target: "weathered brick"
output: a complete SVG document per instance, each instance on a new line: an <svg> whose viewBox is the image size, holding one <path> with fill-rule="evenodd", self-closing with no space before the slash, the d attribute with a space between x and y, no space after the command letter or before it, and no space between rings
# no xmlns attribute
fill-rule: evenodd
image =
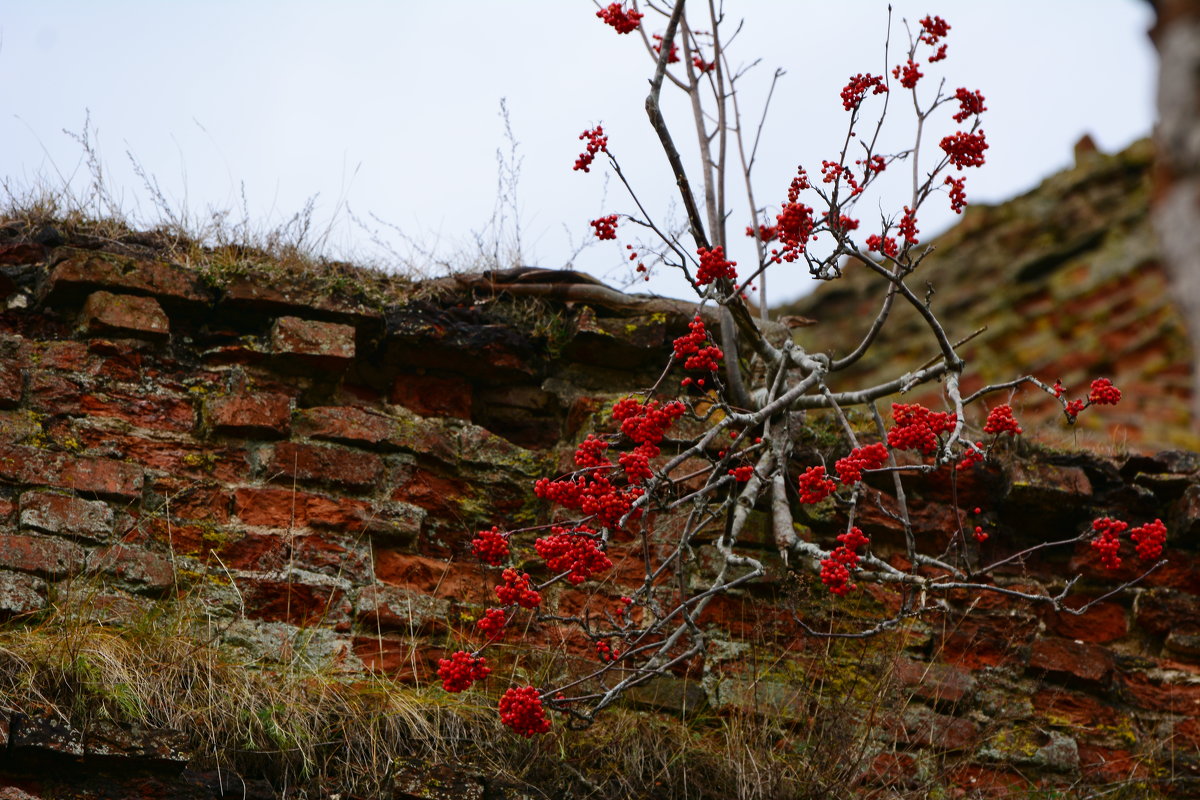
<svg viewBox="0 0 1200 800"><path fill-rule="evenodd" d="M1117 640L1127 635L1129 629L1127 612L1122 606L1111 602L1102 602L1096 604L1083 613L1078 615L1067 612L1055 612L1047 608L1043 613L1043 617L1049 631L1064 638L1101 644ZM1079 607L1088 600L1081 597L1067 602Z"/></svg>
<svg viewBox="0 0 1200 800"><path fill-rule="evenodd" d="M394 586L402 586L421 594L463 601L494 603L490 585L481 580L477 566L408 554L384 545L375 549L375 573L379 581Z"/></svg>
<svg viewBox="0 0 1200 800"><path fill-rule="evenodd" d="M195 425L195 412L191 402L188 398L174 396L164 391L136 392L114 390L83 394L79 401L79 411L89 416L120 419L140 428L151 430L162 430L182 433L191 431Z"/></svg>
<svg viewBox="0 0 1200 800"><path fill-rule="evenodd" d="M311 438L361 446L377 447L383 444L395 446L390 440L398 429L397 420L380 413L349 406L328 406L302 409L297 412L296 433Z"/></svg>
<svg viewBox="0 0 1200 800"><path fill-rule="evenodd" d="M937 713L922 705L912 705L896 716L885 718L879 726L884 734L902 744L930 747L937 750L954 751L971 749L978 741L980 729L977 724L969 720Z"/></svg>
<svg viewBox="0 0 1200 800"><path fill-rule="evenodd" d="M962 702L974 691L975 681L972 675L962 668L947 664L919 662L900 657L895 663L894 673L897 680L916 696L934 703L952 705Z"/></svg>
<svg viewBox="0 0 1200 800"><path fill-rule="evenodd" d="M235 491L235 512L244 524L282 529L312 527L335 529L350 532L363 531L373 515L370 504L362 500L313 494L297 490L268 487L243 487Z"/></svg>
<svg viewBox="0 0 1200 800"><path fill-rule="evenodd" d="M127 582L154 589L164 589L174 584L175 576L171 561L166 557L139 547L126 544L116 544L91 553L88 560L88 568L93 571L101 571Z"/></svg>
<svg viewBox="0 0 1200 800"><path fill-rule="evenodd" d="M454 377L441 377L413 374L406 374L395 377L389 397L389 402L403 406L422 416L449 417L467 420L471 418L472 400L472 387L465 379Z"/></svg>
<svg viewBox="0 0 1200 800"><path fill-rule="evenodd" d="M320 625L345 630L349 624L351 607L343 591L335 587L266 579L241 578L238 584L245 602L247 615L252 618L284 622L295 625L306 626Z"/></svg>
<svg viewBox="0 0 1200 800"><path fill-rule="evenodd" d="M52 577L59 577L81 571L85 565L86 553L78 544L49 536L6 535L0 537L0 566Z"/></svg>
<svg viewBox="0 0 1200 800"><path fill-rule="evenodd" d="M413 633L430 634L444 631L450 608L447 600L395 586L377 584L364 587L359 593L355 606L356 617L371 627L390 631L397 630Z"/></svg>
<svg viewBox="0 0 1200 800"><path fill-rule="evenodd" d="M328 369L339 369L348 366L355 356L355 330L353 326L284 316L277 319L271 331L271 351L278 356L290 357L310 364Z"/></svg>
<svg viewBox="0 0 1200 800"><path fill-rule="evenodd" d="M66 376L41 370L34 370L29 377L29 405L38 410L55 414L80 414L80 403L83 393L83 389L79 381Z"/></svg>
<svg viewBox="0 0 1200 800"><path fill-rule="evenodd" d="M384 475L384 464L381 458L375 454L354 451L342 448L285 442L275 445L266 472L271 479L297 480L305 482L327 483L352 489L364 490L378 486Z"/></svg>
<svg viewBox="0 0 1200 800"><path fill-rule="evenodd" d="M85 302L80 314L80 328L94 334L140 338L154 340L165 340L169 335L169 319L155 298L98 291L91 294Z"/></svg>
<svg viewBox="0 0 1200 800"><path fill-rule="evenodd" d="M24 410L0 410L0 444L18 444L27 442L38 436L43 430L37 414Z"/></svg>
<svg viewBox="0 0 1200 800"><path fill-rule="evenodd" d="M1045 637L1035 641L1032 648L1029 664L1031 669L1072 676L1090 682L1101 682L1109 676L1114 666L1112 655L1105 649L1093 644L1057 638Z"/></svg>
<svg viewBox="0 0 1200 800"><path fill-rule="evenodd" d="M11 615L28 613L39 610L46 605L46 595L47 587L45 581L33 575L3 571L0 575L0 615Z"/></svg>
<svg viewBox="0 0 1200 800"><path fill-rule="evenodd" d="M254 393L250 394L237 394L211 398L206 405L209 423L216 434L260 438L280 438L288 436L291 423L291 399L288 395L269 393Z"/></svg>
<svg viewBox="0 0 1200 800"><path fill-rule="evenodd" d="M20 523L22 527L32 528L51 533L95 540L102 540L110 537L113 531L114 511L109 505L101 501L91 501L72 496L45 492L29 491L20 496Z"/></svg>
<svg viewBox="0 0 1200 800"><path fill-rule="evenodd" d="M0 408L12 408L20 404L23 393L24 383L23 374L18 365L5 361L0 361Z"/></svg>
<svg viewBox="0 0 1200 800"><path fill-rule="evenodd" d="M18 265L33 264L45 259L48 251L44 245L32 242L12 243L0 245L0 265Z"/></svg>
<svg viewBox="0 0 1200 800"><path fill-rule="evenodd" d="M191 305L208 304L210 293L194 270L163 262L99 256L76 250L66 259L58 263L50 274L48 284L49 300L54 301L65 295L78 295L90 289L108 288L155 296L176 303Z"/></svg>
<svg viewBox="0 0 1200 800"><path fill-rule="evenodd" d="M297 569L341 579L360 585L373 579L370 554L366 547L349 540L345 537L338 537L329 533L316 534L304 534L292 537L291 542L292 552L291 565Z"/></svg>

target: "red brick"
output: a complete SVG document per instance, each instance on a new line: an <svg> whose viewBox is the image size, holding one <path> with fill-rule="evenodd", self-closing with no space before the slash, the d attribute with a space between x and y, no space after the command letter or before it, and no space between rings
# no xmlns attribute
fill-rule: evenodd
<svg viewBox="0 0 1200 800"><path fill-rule="evenodd" d="M449 652L443 649L414 642L411 637L362 636L354 639L353 648L355 654L369 671L388 676L393 681L429 683L435 679L439 659L449 657Z"/></svg>
<svg viewBox="0 0 1200 800"><path fill-rule="evenodd" d="M355 355L355 330L353 326L284 316L277 319L271 331L271 347L274 354L298 359L311 364L329 369L339 369L349 365Z"/></svg>
<svg viewBox="0 0 1200 800"><path fill-rule="evenodd" d="M164 589L174 584L174 570L169 559L159 554L126 544L115 544L92 553L88 561L89 569L95 571L102 571L120 580L155 589Z"/></svg>
<svg viewBox="0 0 1200 800"><path fill-rule="evenodd" d="M403 406L422 416L451 417L466 420L471 419L472 401L472 386L463 378L449 378L424 375L400 375L395 378L389 398L389 402Z"/></svg>
<svg viewBox="0 0 1200 800"><path fill-rule="evenodd" d="M291 565L295 568L328 576L348 580L356 584L362 584L373 578L371 560L367 550L344 540L338 541L329 533L317 535L310 534L294 536L291 543L292 549Z"/></svg>
<svg viewBox="0 0 1200 800"><path fill-rule="evenodd" d="M79 382L59 374L38 370L31 373L29 380L29 403L33 408L53 414L80 414L80 403L83 393L83 388Z"/></svg>
<svg viewBox="0 0 1200 800"><path fill-rule="evenodd" d="M900 657L895 663L894 672L896 679L916 696L935 703L957 704L969 696L974 690L975 680L970 673L956 666L945 664L920 662Z"/></svg>
<svg viewBox="0 0 1200 800"><path fill-rule="evenodd" d="M494 596L491 592L491 585L481 577L478 566L451 562L404 553L388 547L380 547L375 550L375 573L380 582L405 587L418 593L465 602L494 603Z"/></svg>
<svg viewBox="0 0 1200 800"><path fill-rule="evenodd" d="M238 394L211 398L206 405L209 422L214 432L225 435L259 438L282 438L288 436L291 423L291 397L281 394L257 393L253 394Z"/></svg>
<svg viewBox="0 0 1200 800"><path fill-rule="evenodd" d="M80 292L89 289L103 287L126 290L139 294L149 294L178 303L207 304L211 297L195 271L163 262L97 256L79 252L56 265L49 278L49 290L52 300L55 295Z"/></svg>
<svg viewBox="0 0 1200 800"><path fill-rule="evenodd" d="M1108 748L1090 744L1080 743L1078 747L1081 773L1089 783L1118 784L1150 777L1151 769L1145 757L1141 757L1127 750Z"/></svg>
<svg viewBox="0 0 1200 800"><path fill-rule="evenodd" d="M1200 715L1200 685L1168 683L1140 672L1122 674L1120 681L1122 699L1140 708L1153 711L1160 711L1195 716Z"/></svg>
<svg viewBox="0 0 1200 800"><path fill-rule="evenodd" d="M161 509L164 514L168 514L172 520L189 520L204 521L222 525L228 522L231 515L232 495L223 488L197 485L195 481L181 479L170 476L164 476L155 481L152 488L156 494L163 496L165 502Z"/></svg>
<svg viewBox="0 0 1200 800"><path fill-rule="evenodd" d="M330 406L301 409L297 414L296 434L312 438L354 445L375 447L388 442L397 430L398 425L396 420L382 414L348 406Z"/></svg>
<svg viewBox="0 0 1200 800"><path fill-rule="evenodd" d="M228 483L244 481L250 472L247 450L238 447L199 443L189 440L161 440L119 433L107 428L93 428L83 423L75 427L76 437L84 443L85 447L99 449L150 470L161 471L179 477L185 476L198 481L218 481ZM3 477L3 447L0 447L0 478Z"/></svg>
<svg viewBox="0 0 1200 800"><path fill-rule="evenodd" d="M306 627L317 625L339 629L345 629L349 622L351 608L343 592L335 587L271 580L247 579L238 579L238 585L246 604L247 615L253 618L271 621L279 621Z"/></svg>
<svg viewBox="0 0 1200 800"><path fill-rule="evenodd" d="M32 575L2 571L0 575L0 615L6 616L29 613L45 607L47 588L45 581Z"/></svg>
<svg viewBox="0 0 1200 800"><path fill-rule="evenodd" d="M24 381L22 371L16 364L5 361L0 361L0 408L11 408L20 404L22 398Z"/></svg>
<svg viewBox="0 0 1200 800"><path fill-rule="evenodd" d="M1102 644L1118 640L1127 635L1129 629L1126 609L1118 604L1110 602L1102 602L1096 604L1082 614L1077 615L1066 612L1057 612L1047 609L1043 617L1049 631L1064 638ZM1087 602L1088 598L1077 597L1066 600L1069 606L1078 607Z"/></svg>
<svg viewBox="0 0 1200 800"><path fill-rule="evenodd" d="M334 529L349 532L363 531L374 514L370 504L356 499L318 495L296 490L267 487L260 488L246 487L235 491L235 513L245 524L283 529L310 527Z"/></svg>
<svg viewBox="0 0 1200 800"><path fill-rule="evenodd" d="M27 243L13 243L0 245L0 265L23 265L36 263L45 259L48 252L45 246L37 243L31 242Z"/></svg>
<svg viewBox="0 0 1200 800"><path fill-rule="evenodd" d="M40 342L37 354L37 365L43 368L54 369L72 372L79 372L83 371L88 361L88 346L82 342L67 340Z"/></svg>
<svg viewBox="0 0 1200 800"><path fill-rule="evenodd" d="M251 532L215 548L219 554L222 562L228 569L261 572L273 572L283 569L287 564L289 554L288 537L273 533L259 533ZM204 555L208 554L205 548Z"/></svg>
<svg viewBox="0 0 1200 800"><path fill-rule="evenodd" d="M969 720L937 713L921 705L914 705L906 709L897 717L885 718L880 724L882 731L895 741L905 744L928 747L939 750L966 750L972 748L979 740L979 725Z"/></svg>
<svg viewBox="0 0 1200 800"><path fill-rule="evenodd" d="M18 444L28 442L42 433L42 428L37 416L26 410L0 410L0 444Z"/></svg>
<svg viewBox="0 0 1200 800"><path fill-rule="evenodd" d="M448 515L452 518L461 514L460 501L464 498L471 496L472 488L468 482L462 479L448 477L423 469L416 469L408 480L394 490L392 499L413 504L444 518Z"/></svg>
<svg viewBox="0 0 1200 800"><path fill-rule="evenodd" d="M1102 682L1109 676L1114 666L1112 655L1105 649L1094 644L1058 638L1044 637L1033 642L1029 664L1031 669L1072 676L1091 682Z"/></svg>
<svg viewBox="0 0 1200 800"><path fill-rule="evenodd" d="M73 542L46 536L6 535L0 537L0 566L53 577L59 577L81 571L84 567L86 554L83 548Z"/></svg>
<svg viewBox="0 0 1200 800"><path fill-rule="evenodd" d="M80 328L93 334L135 337L156 340L165 340L169 335L169 321L158 302L154 298L131 295L121 295L103 291L91 293L80 312Z"/></svg>
<svg viewBox="0 0 1200 800"><path fill-rule="evenodd" d="M114 523L114 511L109 505L101 501L91 501L72 496L42 492L26 492L20 496L20 523L22 527L34 528L45 532L96 540L104 540L111 536Z"/></svg>
<svg viewBox="0 0 1200 800"><path fill-rule="evenodd" d="M1059 688L1048 688L1038 692L1032 697L1034 709L1050 724L1062 725L1065 721L1076 727L1115 730L1120 722L1120 717L1111 705L1090 695Z"/></svg>
<svg viewBox="0 0 1200 800"><path fill-rule="evenodd" d="M289 480L294 479L304 482L326 483L358 490L366 490L379 486L384 476L384 462L376 454L360 452L339 448L285 442L276 445L266 469L268 476L274 480Z"/></svg>
<svg viewBox="0 0 1200 800"><path fill-rule="evenodd" d="M140 428L152 430L161 430L183 433L189 432L195 427L195 412L190 400L178 397L159 391L131 394L114 389L103 393L91 393L82 395L79 402L79 411L89 416L120 419Z"/></svg>
<svg viewBox="0 0 1200 800"><path fill-rule="evenodd" d="M14 445L0 445L0 479L13 483L46 486L69 489L85 494L126 499L137 498L141 493L143 477L141 468L132 464L103 458L74 457L61 453L48 452L37 448Z"/></svg>
<svg viewBox="0 0 1200 800"><path fill-rule="evenodd" d="M371 585L362 589L355 604L357 618L371 629L376 628L387 631L403 631L412 634L419 633L423 635L445 632L450 606L446 599L441 599L395 586L383 585Z"/></svg>

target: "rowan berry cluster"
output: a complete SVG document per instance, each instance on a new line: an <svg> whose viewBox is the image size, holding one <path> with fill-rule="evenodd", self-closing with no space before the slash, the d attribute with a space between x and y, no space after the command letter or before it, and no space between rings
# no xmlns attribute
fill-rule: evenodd
<svg viewBox="0 0 1200 800"><path fill-rule="evenodd" d="M939 16L932 16L928 15L919 21L922 28L922 32L919 36L919 41L931 46L936 45L941 38L945 38L951 27L948 23Z"/></svg>
<svg viewBox="0 0 1200 800"><path fill-rule="evenodd" d="M667 429L686 413L686 406L677 400L662 404L654 399L642 404L635 398L625 398L614 405L613 414L614 420L620 421L622 433L637 444L646 445L652 450L651 458L659 454L658 446L664 437Z"/></svg>
<svg viewBox="0 0 1200 800"><path fill-rule="evenodd" d="M530 576L524 573L519 573L514 569L510 568L504 570L501 576L504 583L496 586L494 590L501 602L507 605L517 605L529 609L536 608L541 602L541 594L532 588Z"/></svg>
<svg viewBox="0 0 1200 800"><path fill-rule="evenodd" d="M679 62L678 47L673 40L668 53L667 63L670 64ZM662 45L662 35L654 34L653 39L657 42L653 47L656 54L660 54Z"/></svg>
<svg viewBox="0 0 1200 800"><path fill-rule="evenodd" d="M850 454L835 463L835 468L841 481L844 485L851 485L862 480L862 471L867 470L879 469L887 463L889 455L886 445L880 443L875 443L853 449Z"/></svg>
<svg viewBox="0 0 1200 800"><path fill-rule="evenodd" d="M619 3L612 3L596 12L596 16L615 29L618 34L627 34L637 29L644 14L632 9L627 10Z"/></svg>
<svg viewBox="0 0 1200 800"><path fill-rule="evenodd" d="M967 205L967 200L965 192L965 178L954 178L947 175L943 183L950 186L949 194L951 210L957 214L961 214Z"/></svg>
<svg viewBox="0 0 1200 800"><path fill-rule="evenodd" d="M880 252L884 255L890 258L894 258L898 255L899 249L897 242L893 237L883 237L877 234L873 234L867 238L866 243L869 251L874 252Z"/></svg>
<svg viewBox="0 0 1200 800"><path fill-rule="evenodd" d="M985 433L996 435L1003 433L1009 433L1015 436L1021 434L1022 430L1015 419L1010 405L1002 404L994 408L989 412L984 429Z"/></svg>
<svg viewBox="0 0 1200 800"><path fill-rule="evenodd" d="M836 490L836 483L826 476L826 470L824 466L814 466L809 468L798 478L799 502L805 504L813 504L821 502Z"/></svg>
<svg viewBox="0 0 1200 800"><path fill-rule="evenodd" d="M586 527L580 527L570 530L554 527L551 536L540 538L535 541L535 548L539 556L544 560L551 571L556 573L569 572L567 579L570 583L578 585L596 574L606 571L612 567L612 562L598 547L594 539L595 531Z"/></svg>
<svg viewBox="0 0 1200 800"><path fill-rule="evenodd" d="M590 167L599 152L607 152L607 146L608 140L601 125L597 125L594 129L584 131L578 138L587 141L585 152L579 155L572 170L581 170L585 172L590 172Z"/></svg>
<svg viewBox="0 0 1200 800"><path fill-rule="evenodd" d="M1080 413L1086 408L1092 405L1117 405L1121 399L1121 391L1107 378L1098 378L1092 381L1087 399L1078 399L1069 401L1064 404L1064 412L1069 423L1073 424ZM1052 390L1055 397L1060 399L1065 391L1060 381L1057 380Z"/></svg>
<svg viewBox="0 0 1200 800"><path fill-rule="evenodd" d="M1155 519L1154 522L1133 529L1130 534L1131 538L1135 545L1135 549L1139 559L1147 561L1159 558L1165 545L1167 531L1165 526L1160 519Z"/></svg>
<svg viewBox="0 0 1200 800"><path fill-rule="evenodd" d="M589 223L593 228L596 238L600 240L615 240L618 217L618 214L613 214L593 220Z"/></svg>
<svg viewBox="0 0 1200 800"><path fill-rule="evenodd" d="M1093 521L1092 528L1097 534L1090 544L1099 554L1102 565L1109 569L1118 569L1122 561L1118 554L1120 547L1119 535L1129 527L1127 522L1104 517Z"/></svg>
<svg viewBox="0 0 1200 800"><path fill-rule="evenodd" d="M918 244L919 240L915 236L920 232L916 226L915 211L906 206L899 226L898 233L904 237L906 245Z"/></svg>
<svg viewBox="0 0 1200 800"><path fill-rule="evenodd" d="M961 87L956 90L955 98L960 104L959 111L953 115L953 119L960 123L973 115L978 115L987 110L984 104L985 99L979 90L973 91Z"/></svg>
<svg viewBox="0 0 1200 800"><path fill-rule="evenodd" d="M892 414L895 426L887 432L887 444L893 448L901 450L916 450L926 456L933 455L939 449L939 435L952 431L957 423L957 417L955 413L934 412L918 404L892 404Z"/></svg>
<svg viewBox="0 0 1200 800"><path fill-rule="evenodd" d="M975 442L973 446L967 446L963 457L956 466L956 470L965 470L983 461L985 456L984 442Z"/></svg>
<svg viewBox="0 0 1200 800"><path fill-rule="evenodd" d="M860 73L851 77L847 85L842 89L841 94L844 109L848 111L857 109L865 97L868 90L873 89L873 94L887 93L888 89L883 77Z"/></svg>
<svg viewBox="0 0 1200 800"><path fill-rule="evenodd" d="M720 279L737 280L737 275L734 268L737 262L727 260L722 245L711 248L700 247L696 250L700 261L696 279L697 284L703 286Z"/></svg>
<svg viewBox="0 0 1200 800"><path fill-rule="evenodd" d="M893 70L893 76L899 79L902 86L908 89L913 89L919 80L924 74L919 71L919 65L910 58L904 65L897 65Z"/></svg>
<svg viewBox="0 0 1200 800"><path fill-rule="evenodd" d="M849 531L838 536L840 546L831 552L830 557L821 561L821 580L834 595L844 596L857 587L849 582L852 570L857 568L860 560L856 550L869 544L869 540L858 527L852 527Z"/></svg>
<svg viewBox="0 0 1200 800"><path fill-rule="evenodd" d="M780 213L776 218L777 224L774 228L777 237L783 246L782 250L772 249L773 263L794 262L804 252L815 228L814 209L802 203L796 202L788 202L783 205Z"/></svg>
<svg viewBox="0 0 1200 800"><path fill-rule="evenodd" d="M596 648L597 654L601 661L615 661L619 656L619 651L613 648L604 639L596 642Z"/></svg>
<svg viewBox="0 0 1200 800"><path fill-rule="evenodd" d="M738 467L732 468L728 470L728 474L734 477L735 480L742 483L748 482L754 473L754 469L753 465L744 465Z"/></svg>
<svg viewBox="0 0 1200 800"><path fill-rule="evenodd" d="M457 651L448 659L440 659L437 674L442 680L443 689L448 692L457 692L466 691L474 682L485 679L491 671L487 666L484 658L474 656L463 651Z"/></svg>
<svg viewBox="0 0 1200 800"><path fill-rule="evenodd" d="M852 197L861 194L864 190L850 169L839 162L822 160L822 182L827 184L836 182L840 179L844 179L850 187Z"/></svg>
<svg viewBox="0 0 1200 800"><path fill-rule="evenodd" d="M502 609L494 608L490 608L485 611L483 616L477 621L476 626L480 631L490 639L496 639L502 636L507 623L507 617L506 612Z"/></svg>
<svg viewBox="0 0 1200 800"><path fill-rule="evenodd" d="M757 238L764 243L772 241L777 237L777 228L774 226L758 225L757 228ZM756 235L756 229L752 226L746 226L746 236L753 239Z"/></svg>
<svg viewBox="0 0 1200 800"><path fill-rule="evenodd" d="M984 130L980 130L976 133L957 132L953 135L944 137L939 144L941 148L947 155L951 164L961 171L964 167L979 167L985 163L984 151L989 147L986 141Z"/></svg>
<svg viewBox="0 0 1200 800"><path fill-rule="evenodd" d="M472 542L472 551L475 556L485 563L494 566L499 566L510 555L510 550L507 535L501 532L499 528L495 526L488 530L479 532Z"/></svg>
<svg viewBox="0 0 1200 800"><path fill-rule="evenodd" d="M684 369L708 372L716 371L720 365L716 362L724 356L721 349L709 343L708 336L705 325L701 317L697 315L689 325L689 333L674 340L673 345L673 356L677 359L684 359Z"/></svg>
<svg viewBox="0 0 1200 800"><path fill-rule="evenodd" d="M535 735L549 731L552 723L546 716L540 695L534 686L509 688L499 701L499 710L501 722L523 737L530 738Z"/></svg>

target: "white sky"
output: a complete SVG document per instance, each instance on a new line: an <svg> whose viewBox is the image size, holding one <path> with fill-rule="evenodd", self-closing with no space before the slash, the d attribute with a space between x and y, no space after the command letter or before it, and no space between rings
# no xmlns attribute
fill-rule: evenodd
<svg viewBox="0 0 1200 800"><path fill-rule="evenodd" d="M572 172L582 130L603 121L613 150L657 219L671 217L673 184L642 109L651 64L637 35L620 36L596 18L588 0L326 2L9 0L0 11L0 174L20 184L84 175L79 146L62 129L80 132L89 111L108 178L127 209L153 220L155 210L125 157L128 151L157 179L174 207L199 218L216 208L234 209L239 219L243 184L251 217L262 225L287 219L315 193L321 223L334 215L333 256L351 250L370 257L369 236L350 222L340 204L361 218L376 215L465 269L473 265L451 253L473 250L471 231L484 229L495 205L497 148L506 146L498 102L506 97L521 164L519 191L523 264L563 268L576 242L590 237L589 219L635 209L614 180L606 186L603 171ZM946 88L979 88L987 98L988 165L966 173L969 199L989 203L1009 198L1071 163L1073 143L1086 131L1108 152L1149 133L1153 121L1154 53L1146 34L1153 14L1144 0L931 0L925 3L895 0L893 54L884 64L885 0L726 0L727 16L747 22L729 54L736 64L762 56L763 65L743 80L743 102L753 117L775 66L787 70L771 108L756 174L756 200L777 208L798 163L813 172L839 148L847 117L838 95L850 74L890 70L907 40L900 21L938 13L951 24ZM590 246L572 263L618 284L629 275L622 242ZM796 268L771 280L773 302L804 292L808 280ZM859 209L865 219L900 210L906 191L901 185ZM939 196L920 217L923 237L955 221ZM638 287L675 295L686 288L677 278L662 277ZM677 140L687 155L696 152L688 118L676 117ZM888 122L897 137L911 130L911 117L899 112ZM738 236L734 258L750 264L751 247ZM731 233L747 225L744 203L731 223Z"/></svg>

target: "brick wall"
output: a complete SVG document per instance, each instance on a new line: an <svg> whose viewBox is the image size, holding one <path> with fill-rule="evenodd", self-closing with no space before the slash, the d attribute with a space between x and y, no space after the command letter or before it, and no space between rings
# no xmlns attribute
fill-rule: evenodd
<svg viewBox="0 0 1200 800"><path fill-rule="evenodd" d="M271 280L270 274L213 285L201 273L122 248L47 248L22 241L0 245L5 310L0 316L0 611L18 626L84 590L91 612L119 624L162 599L183 596L203 609L227 644L261 664L303 656L329 670L428 682L438 658L454 648L489 599L489 579L468 556L468 542L479 528L536 521L544 511L530 493L532 479L562 470L576 441L603 421L602 411L613 398L653 383L672 338L686 330L687 309L633 300L611 306L500 295L464 278L418 287L388 303ZM985 507L994 552L1076 533L1097 514L1169 522L1168 566L1078 617L1047 612L999 595L952 600L941 617L916 621L900 636L834 642L802 633L793 616L814 627L885 612L896 598L873 589L836 603L814 578L788 572L760 536L767 579L710 607L701 621L717 640L713 657L633 692L630 705L647 713L757 714L799 725L868 686L892 699L874 709L872 747L860 753L862 794L883 797L917 790L933 771L969 796L1142 781L1146 791L1181 797L1200 795L1200 456L1188 453L1116 455L1021 449L952 486L934 477L914 481L908 493L919 536L937 542L971 506ZM998 579L1005 585L1056 590L1066 575L1081 573L1080 598L1101 598L1115 583L1082 548L1015 565ZM901 541L883 482L860 503L859 523L884 554ZM11 744L27 754L49 746L10 697ZM637 580L637 553L615 547L615 582L592 590L620 596L624 580ZM804 533L828 545L842 524L835 510L814 511ZM572 587L548 597L550 606L566 610L580 600ZM9 760L15 788L37 782ZM554 641L549 626L531 631L533 644Z"/></svg>

